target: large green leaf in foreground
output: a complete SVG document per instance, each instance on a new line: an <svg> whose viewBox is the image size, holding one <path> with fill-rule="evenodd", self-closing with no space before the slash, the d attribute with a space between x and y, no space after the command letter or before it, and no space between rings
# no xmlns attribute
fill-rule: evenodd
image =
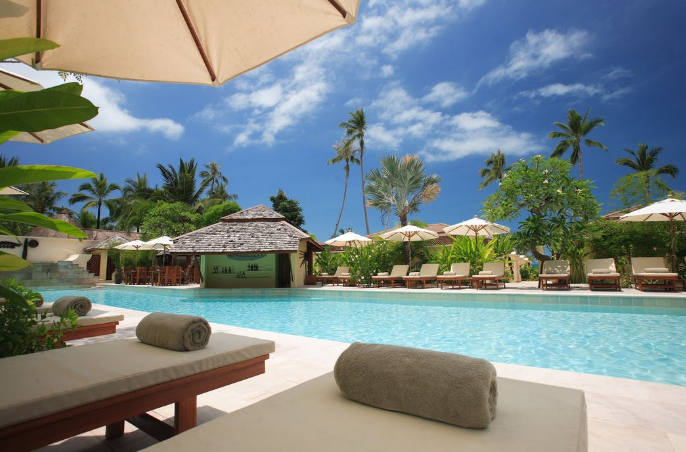
<svg viewBox="0 0 686 452"><path fill-rule="evenodd" d="M0 60L4 60L8 58L12 58L17 56L58 48L60 46L54 42L45 39L25 37L26 38L16 38L0 40Z"/></svg>
<svg viewBox="0 0 686 452"><path fill-rule="evenodd" d="M57 86L53 89L48 89L27 93L8 91L0 92L0 132L12 131L31 132L37 132L87 121L98 115L98 109L87 99L73 93L82 88L76 83Z"/></svg>
<svg viewBox="0 0 686 452"><path fill-rule="evenodd" d="M80 229L70 223L63 221L50 218L35 212L22 212L3 215L0 216L0 220L4 221L21 223L26 224L43 227L70 235L77 238L87 238L87 235Z"/></svg>
<svg viewBox="0 0 686 452"><path fill-rule="evenodd" d="M93 172L77 168L65 166L47 165L21 165L9 167L0 168L0 187L12 186L29 183L58 180L74 179L94 178L98 176Z"/></svg>
<svg viewBox="0 0 686 452"><path fill-rule="evenodd" d="M31 266L31 263L17 256L3 252L0 252L0 271L13 271L21 269L26 267Z"/></svg>

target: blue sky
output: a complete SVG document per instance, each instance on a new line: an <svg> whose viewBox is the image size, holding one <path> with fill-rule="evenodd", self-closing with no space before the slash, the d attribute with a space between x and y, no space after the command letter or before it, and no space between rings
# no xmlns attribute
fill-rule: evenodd
<svg viewBox="0 0 686 452"><path fill-rule="evenodd" d="M583 149L584 176L594 181L596 197L611 211L609 193L615 180L629 172L613 162L624 155L623 148L636 149L639 142L665 147L658 163L677 163L683 174L667 181L672 188L686 192L686 38L683 26L686 4L683 0L606 0L566 2L535 0L390 0L362 1L357 24L330 34L218 88L199 86L119 81L95 77L84 78L84 95L100 108L100 115L89 122L97 131L44 146L16 143L3 144L0 154L19 157L22 164L64 164L89 169L118 183L146 172L152 185L162 183L155 163L178 165L179 158L195 158L200 165L216 160L229 180L228 192L238 194L243 209L259 204L271 205L268 198L280 189L301 203L306 222L304 227L323 241L332 235L341 204L344 174L342 165L325 165L335 154L332 146L343 136L338 126L354 108L365 108L368 125L364 171L374 168L384 154L418 154L425 160L428 172L442 176L441 195L413 218L429 223L457 223L480 213L483 200L496 189L495 185L478 192L478 171L489 154L500 148L510 161L535 154L550 155L556 142L547 138L555 121L564 121L568 108L604 118L606 124L589 137L605 144L610 150ZM359 166L352 167L348 197L340 227L364 233ZM20 64L3 64L5 68L49 86L62 82L54 73L40 73ZM371 232L383 229L378 210L368 210ZM60 189L73 193L79 183L61 182Z"/></svg>

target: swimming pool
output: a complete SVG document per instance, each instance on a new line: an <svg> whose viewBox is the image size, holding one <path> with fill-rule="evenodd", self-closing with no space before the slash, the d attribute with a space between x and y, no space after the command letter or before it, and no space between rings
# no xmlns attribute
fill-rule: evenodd
<svg viewBox="0 0 686 452"><path fill-rule="evenodd" d="M143 311L161 311L202 316L216 323L345 342L359 341L384 343L432 349L481 357L492 361L644 380L686 386L686 310L623 306L602 306L489 302L459 302L442 300L379 298L370 290L368 298L349 297L332 291L228 291L224 290L174 291L167 290L102 288L87 290L42 290L46 301L53 301L62 295L85 294L95 303Z"/></svg>

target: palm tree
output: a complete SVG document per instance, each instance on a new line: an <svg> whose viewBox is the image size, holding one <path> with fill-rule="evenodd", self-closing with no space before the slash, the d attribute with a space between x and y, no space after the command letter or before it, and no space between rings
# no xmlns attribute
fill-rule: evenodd
<svg viewBox="0 0 686 452"><path fill-rule="evenodd" d="M220 169L221 165L215 161L208 163L203 166L207 169L201 171L199 174L203 179L204 183L205 181L209 182L210 186L209 192L212 197L214 194L215 183L218 185L223 184L228 184L228 179L221 173Z"/></svg>
<svg viewBox="0 0 686 452"><path fill-rule="evenodd" d="M376 207L377 203L385 208L389 202L392 210L400 221L401 227L408 225L408 216L419 211L419 207L424 203L432 202L440 192L440 186L441 178L436 174L426 175L425 166L422 160L416 155L406 155L402 159L394 155L387 155L380 159L381 168L371 170L367 175L367 187L371 197L369 204ZM410 250L409 242L405 242L406 263L409 263Z"/></svg>
<svg viewBox="0 0 686 452"><path fill-rule="evenodd" d="M97 206L97 223L96 228L100 230L101 222L101 210L103 203L107 206L109 210L115 210L116 206L114 201L107 199L113 192L121 189L117 183L108 183L104 173L100 173L98 177L91 179L91 182L83 183L78 187L79 193L73 194L69 200L70 205L81 202L86 203L81 207L87 209Z"/></svg>
<svg viewBox="0 0 686 452"><path fill-rule="evenodd" d="M484 163L486 167L479 170L479 176L484 179L479 186L479 191L496 181L501 181L504 173L510 168L506 166L506 156L498 149L496 153L491 153Z"/></svg>
<svg viewBox="0 0 686 452"><path fill-rule="evenodd" d="M10 157L8 158L3 155L0 155L0 168L8 167L13 166L18 166L19 164L19 158L15 156L16 157Z"/></svg>
<svg viewBox="0 0 686 452"><path fill-rule="evenodd" d="M604 120L598 117L589 119L590 107L583 118L579 114L576 110L570 109L567 114L567 124L556 122L552 124L563 130L555 131L549 133L549 139L561 139L550 157L558 158L562 157L567 150L571 148L572 152L569 160L574 166L578 160L581 181L583 177L581 145L582 138L585 145L602 149L608 151L605 145L599 142L585 138L589 134L598 126L604 125Z"/></svg>
<svg viewBox="0 0 686 452"><path fill-rule="evenodd" d="M57 183L53 181L46 181L28 184L22 184L21 189L29 194L25 196L25 201L34 211L44 215L49 214L54 214L57 210L57 202L68 194L66 192L57 190Z"/></svg>
<svg viewBox="0 0 686 452"><path fill-rule="evenodd" d="M171 164L166 167L159 163L156 166L160 172L164 180L163 187L165 200L169 202L180 202L192 207L196 206L199 202L204 191L209 183L209 179L201 182L200 186L196 191L196 179L197 165L194 159L185 162L180 158L179 169L175 169Z"/></svg>
<svg viewBox="0 0 686 452"><path fill-rule="evenodd" d="M679 171L676 165L670 163L657 168L655 167L658 156L663 151L663 147L652 147L649 151L647 143L639 143L637 151L625 148L624 151L630 154L632 158L624 157L616 159L616 164L630 168L642 178L645 185L646 197L646 203L650 203L650 192L651 178L661 175L668 175L674 178L678 177Z"/></svg>
<svg viewBox="0 0 686 452"><path fill-rule="evenodd" d="M140 175L138 172L136 179L128 178L125 180L125 184L121 191L122 191L122 197L137 199L149 199L153 190L148 184L147 174Z"/></svg>
<svg viewBox="0 0 686 452"><path fill-rule="evenodd" d="M351 141L341 140L340 142L333 145L337 155L333 158L327 161L327 165L332 164L336 164L341 162L345 162L344 170L345 174L345 181L342 205L332 237L336 235L336 231L338 230L345 204L347 192L348 178L349 180L350 163L359 164L360 162L355 156L357 150L353 148Z"/></svg>
<svg viewBox="0 0 686 452"><path fill-rule="evenodd" d="M364 138L367 127L364 110L362 109L357 109L353 112L349 112L350 118L345 122L340 123L338 126L345 129L345 136L349 142L357 141L359 145L359 162L361 171L362 195L365 223L367 235L371 234L370 233L367 212L367 207L365 191L365 184L363 162L363 158L365 149Z"/></svg>

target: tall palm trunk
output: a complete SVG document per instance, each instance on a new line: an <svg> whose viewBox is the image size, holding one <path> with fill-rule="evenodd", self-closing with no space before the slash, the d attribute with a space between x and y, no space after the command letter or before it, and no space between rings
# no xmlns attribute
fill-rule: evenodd
<svg viewBox="0 0 686 452"><path fill-rule="evenodd" d="M346 166L346 176L345 181L343 198L342 205L337 221L334 232L332 236L332 237L336 236L337 232L339 229L339 227L345 203L347 194L347 189L349 174L349 166Z"/></svg>
<svg viewBox="0 0 686 452"><path fill-rule="evenodd" d="M360 162L361 174L362 196L364 213L366 230L367 235L371 234L370 233L367 211L367 207L365 189L365 175L363 167L364 142L362 141L360 144Z"/></svg>
<svg viewBox="0 0 686 452"><path fill-rule="evenodd" d="M579 149L578 154L578 160L580 175L580 180L584 180L583 174L582 163L582 156L581 149Z"/></svg>
<svg viewBox="0 0 686 452"><path fill-rule="evenodd" d="M102 201L98 201L97 218L97 220L96 229L100 229L101 215L101 211Z"/></svg>

